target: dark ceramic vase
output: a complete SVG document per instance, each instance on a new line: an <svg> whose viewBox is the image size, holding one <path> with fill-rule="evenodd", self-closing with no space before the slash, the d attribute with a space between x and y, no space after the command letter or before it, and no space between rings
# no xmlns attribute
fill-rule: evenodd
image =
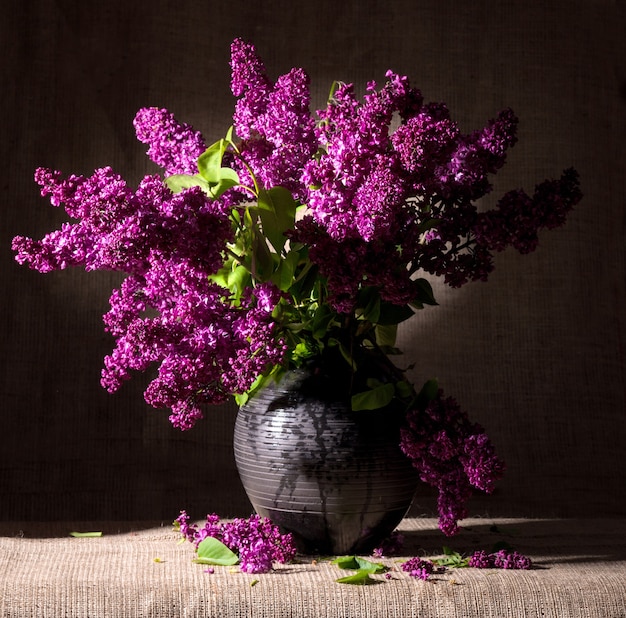
<svg viewBox="0 0 626 618"><path fill-rule="evenodd" d="M399 448L399 429L403 414L392 407L371 411L351 411L342 376L312 368L287 372L278 383L271 382L240 408L235 424L234 449L237 468L247 495L258 514L268 517L285 531L292 533L300 552L333 555L369 551L388 536L402 519L410 506L418 481L417 474Z"/></svg>

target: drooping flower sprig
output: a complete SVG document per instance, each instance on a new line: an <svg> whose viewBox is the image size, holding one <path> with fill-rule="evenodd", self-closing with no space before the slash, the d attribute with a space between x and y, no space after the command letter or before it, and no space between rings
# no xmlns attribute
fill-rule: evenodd
<svg viewBox="0 0 626 618"><path fill-rule="evenodd" d="M344 359L358 372L360 348L394 354L397 325L428 305L436 304L430 280L439 276L452 288L487 278L494 267L494 254L510 246L525 254L536 248L540 230L558 227L581 197L577 172L569 168L558 179L541 182L530 195L518 188L503 195L492 210L480 211L476 202L492 189L491 177L504 165L509 148L515 144L518 119L510 109L501 111L481 129L463 134L444 103L427 103L408 78L389 71L381 88L371 81L360 100L351 84L334 83L326 108L310 113L309 75L299 67L272 81L254 46L236 38L231 47L231 88L236 100L231 129L209 147L202 134L161 108L142 108L133 120L136 134L163 173L146 176L135 189L108 166L87 175L64 176L58 171L38 169L34 178L54 206L63 206L72 220L39 240L17 235L12 242L17 261L43 272L71 267L122 272L127 276L112 293L104 327L115 338L115 347L104 363L101 384L113 393L133 374L157 366L157 375L145 389L145 401L157 408L170 408L173 426L188 430L202 417L205 405L221 403L234 394L240 404L267 380L314 357L329 355ZM501 471L484 434L465 425L460 430L455 417L420 411L408 415L421 444L405 439L405 448L424 479L440 488L445 529L454 530L452 520L464 509L450 506L466 494L467 484L487 490ZM416 394L399 378L397 388L373 386L353 400L354 409L382 407L396 397L410 403Z"/></svg>
<svg viewBox="0 0 626 618"><path fill-rule="evenodd" d="M495 453L494 447L481 426L470 421L466 413L462 411L454 398L445 396L434 380L426 384L407 413L407 423L401 430L401 448L419 472L421 480L438 489L439 528L450 537L458 532L458 520L465 518L468 512L466 504L475 488L491 494L504 472L504 463Z"/></svg>

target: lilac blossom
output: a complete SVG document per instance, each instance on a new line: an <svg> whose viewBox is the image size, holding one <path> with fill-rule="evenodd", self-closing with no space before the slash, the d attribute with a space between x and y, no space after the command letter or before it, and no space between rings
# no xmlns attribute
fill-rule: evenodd
<svg viewBox="0 0 626 618"><path fill-rule="evenodd" d="M110 297L111 310L104 316L106 328L116 340L116 347L105 360L101 384L113 393L136 371L144 371L153 364L158 364L158 374L145 391L146 401L155 407L171 407L170 419L176 428L189 429L202 415L201 404L223 402L233 393L245 392L266 368L281 362L285 349L271 314L281 295L268 283L247 292L243 301L235 305L228 300L230 292L211 282L209 276L223 266L223 252L232 236L231 224L219 201L211 200L196 187L174 195L157 176L146 176L134 192L109 168L102 168L89 177L73 176L63 179L60 173L39 169L35 177L54 205L64 205L69 215L79 219L37 241L17 236L12 244L19 260L42 272L80 265L87 270L117 270L129 275Z"/></svg>
<svg viewBox="0 0 626 618"><path fill-rule="evenodd" d="M253 46L237 38L231 44L231 65L232 71L231 88L234 95L238 97L233 118L236 133L243 140L238 147L240 159L236 157L233 161L233 165L243 179L252 182L246 166L250 167L256 180L266 189L278 186L288 188L297 199L304 199L306 192L300 178L302 169L318 148L314 130L315 126L310 113L309 77L303 69L295 68L278 78L274 84L269 78L264 65Z"/></svg>
<svg viewBox="0 0 626 618"><path fill-rule="evenodd" d="M279 529L267 518L257 515L253 515L248 518L238 518L228 521L224 521L214 514L207 515L206 524L202 527L189 522L189 517L185 511L181 511L180 515L174 522L182 536L197 547L201 541L208 537L216 538L239 556L241 570L248 573L265 573L271 571L274 563L284 564L292 561L295 557L296 551L291 534L282 534Z"/></svg>
<svg viewBox="0 0 626 618"><path fill-rule="evenodd" d="M522 190L510 191L503 196L494 209L478 215L472 229L478 244L489 250L501 251L508 246L513 246L521 253L529 253L536 249L538 242L538 231L543 228L552 229L563 224L567 215L582 196L578 184L578 174L571 168L564 172L560 179L545 181L537 186L532 197Z"/></svg>
<svg viewBox="0 0 626 618"><path fill-rule="evenodd" d="M426 581L430 578L430 576L438 570L432 561L416 557L414 557L400 564L402 570L408 573L412 577Z"/></svg>
<svg viewBox="0 0 626 618"><path fill-rule="evenodd" d="M240 308L222 301L227 292L215 284L208 284L202 294L178 294L175 305L163 310L158 318L135 317L122 328L117 324L118 316L125 320L133 313L120 293L112 300L112 310L104 319L118 331L125 331L117 340L117 345L113 353L105 358L102 383L112 393L130 376L130 370L143 371L154 363L159 363L158 374L145 391L146 402L157 408L169 407L172 411L170 418L173 425L181 429L189 429L202 417L201 404L225 402L232 393L244 393L267 367L280 363L285 351L284 345L276 333L276 326L272 319L273 301L278 302L279 295L266 284L250 292L249 297ZM131 286L131 308L137 297ZM161 299L157 298L150 304L157 305ZM262 302L257 302L257 292Z"/></svg>
<svg viewBox="0 0 626 618"><path fill-rule="evenodd" d="M340 85L326 110L317 111L321 120L318 135L323 151L320 157L310 160L304 170L303 179L308 187L307 203L316 222L324 227L330 236L337 240L353 237L371 238L377 228L376 220L384 216L378 227L383 234L386 230L385 222L392 222L406 195L402 182L395 171L395 155L389 153L389 126L394 112L399 111L406 96L406 81L398 79L390 83L378 93L373 82L368 85L368 92L362 105L357 102L352 85ZM367 188L367 184L378 186L378 195L371 202L372 190Z"/></svg>
<svg viewBox="0 0 626 618"><path fill-rule="evenodd" d="M198 172L197 159L206 150L206 144L201 133L186 123L180 124L171 112L166 109L153 107L140 109L135 116L134 124L138 140L149 145L147 153L152 161L163 168L166 176L177 174L194 174Z"/></svg>
<svg viewBox="0 0 626 618"><path fill-rule="evenodd" d="M457 521L467 516L466 503L474 487L488 493L493 491L496 481L502 477L505 465L495 454L493 447L480 425L472 423L451 396L444 398L441 389L436 397L423 410L415 408L407 414L407 424L401 431L401 447L419 473L422 481L438 489L439 528L447 535L452 535L459 531Z"/></svg>
<svg viewBox="0 0 626 618"><path fill-rule="evenodd" d="M358 294L365 281L370 285L378 286L383 300L399 305L411 302L417 296L417 283L411 279L410 273L398 261L395 245L390 241L379 239L367 242L360 238L351 238L340 241L334 239L308 215L300 221L295 231L288 235L293 240L305 243L309 248L310 259L318 266L321 274L327 279L328 294L328 303L340 313L350 314L354 309Z"/></svg>
<svg viewBox="0 0 626 618"><path fill-rule="evenodd" d="M493 553L489 553L483 550L475 551L469 559L469 567L485 569L488 568L513 569L519 569L526 570L532 568L532 563L531 559L524 555L514 551L503 549Z"/></svg>

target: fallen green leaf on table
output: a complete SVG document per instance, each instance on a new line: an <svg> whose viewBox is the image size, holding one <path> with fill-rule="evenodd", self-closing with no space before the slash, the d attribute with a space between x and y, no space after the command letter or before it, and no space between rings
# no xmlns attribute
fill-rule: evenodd
<svg viewBox="0 0 626 618"><path fill-rule="evenodd" d="M469 558L465 557L459 553L444 545L443 549L444 557L442 558L436 558L432 559L433 563L440 566L444 566L454 568L464 568L469 566Z"/></svg>
<svg viewBox="0 0 626 618"><path fill-rule="evenodd" d="M101 537L103 533L101 531L83 532L78 532L74 531L69 533L70 536L77 538L97 537Z"/></svg>
<svg viewBox="0 0 626 618"><path fill-rule="evenodd" d="M375 563L357 556L344 556L335 559L331 562L342 569L355 570L354 574L337 579L336 582L348 584L361 585L369 583L371 574L377 574L386 572L389 569L381 563Z"/></svg>
<svg viewBox="0 0 626 618"><path fill-rule="evenodd" d="M202 564L229 566L236 565L239 561L239 557L218 539L212 537L208 537L199 543L197 550L197 557L194 562Z"/></svg>
<svg viewBox="0 0 626 618"><path fill-rule="evenodd" d="M359 585L363 585L368 583L371 581L370 574L368 571L361 569L352 574L352 575L339 578L336 581L337 583Z"/></svg>

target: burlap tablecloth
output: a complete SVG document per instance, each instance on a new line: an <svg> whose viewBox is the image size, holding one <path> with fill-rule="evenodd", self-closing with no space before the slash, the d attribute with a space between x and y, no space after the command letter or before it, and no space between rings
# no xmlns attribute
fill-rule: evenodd
<svg viewBox="0 0 626 618"><path fill-rule="evenodd" d="M47 617L170 617L174 616L299 617L486 617L626 617L626 520L575 520L467 519L464 531L455 539L447 539L437 530L435 519L406 519L399 528L405 535L404 556L390 559L392 578L364 586L341 585L334 581L345 573L329 562L302 556L296 564L281 566L270 574L252 575L217 566L211 575L203 566L193 563L193 548L187 543L181 544L169 524L80 522L29 524L0 523L0 614L6 618ZM455 569L426 581L413 579L398 569L398 562L409 556L440 554L444 543L461 552L490 547L497 541L505 541L534 560L534 568L530 571ZM70 531L102 530L101 538L71 538Z"/></svg>

